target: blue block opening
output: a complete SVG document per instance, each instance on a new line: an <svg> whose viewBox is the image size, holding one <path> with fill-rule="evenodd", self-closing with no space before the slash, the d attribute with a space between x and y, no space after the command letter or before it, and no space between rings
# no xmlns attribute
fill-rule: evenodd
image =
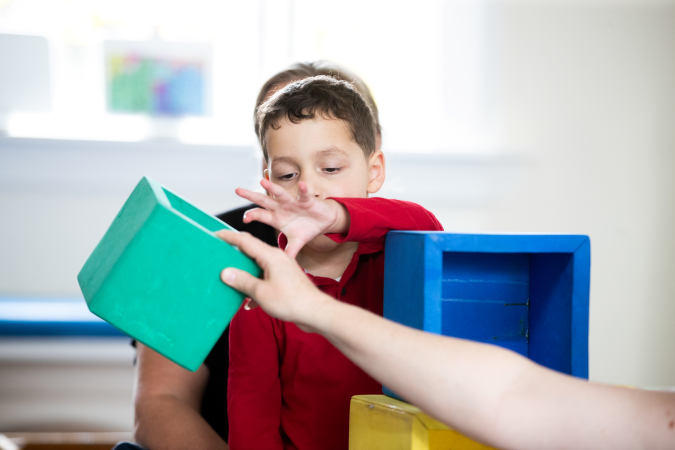
<svg viewBox="0 0 675 450"><path fill-rule="evenodd" d="M528 353L529 321L530 255L522 253L485 253L443 252L442 305L442 318L441 333L445 335L489 343L510 349L527 357Z"/></svg>
<svg viewBox="0 0 675 450"><path fill-rule="evenodd" d="M532 360L546 367L565 373L572 374L572 360L574 356L572 344L573 326L573 280L574 262L572 253L542 253L531 255L530 312L530 335L529 356ZM578 356L586 361L584 365L587 366L587 354Z"/></svg>
<svg viewBox="0 0 675 450"><path fill-rule="evenodd" d="M571 253L488 253L444 252L443 257L442 304L442 317L441 334L488 343L513 350L547 367L566 373L572 373L572 319L573 259Z"/></svg>

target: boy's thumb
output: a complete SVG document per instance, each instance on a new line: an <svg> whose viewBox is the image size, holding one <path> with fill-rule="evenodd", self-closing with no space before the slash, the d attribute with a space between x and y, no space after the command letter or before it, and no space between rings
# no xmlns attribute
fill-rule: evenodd
<svg viewBox="0 0 675 450"><path fill-rule="evenodd" d="M296 239L290 239L288 242L284 252L294 259L298 256L297 255L304 246L304 241Z"/></svg>
<svg viewBox="0 0 675 450"><path fill-rule="evenodd" d="M245 294L250 297L254 297L254 292L257 285L260 281L259 279L244 271L233 268L226 268L221 273L221 280L229 286Z"/></svg>

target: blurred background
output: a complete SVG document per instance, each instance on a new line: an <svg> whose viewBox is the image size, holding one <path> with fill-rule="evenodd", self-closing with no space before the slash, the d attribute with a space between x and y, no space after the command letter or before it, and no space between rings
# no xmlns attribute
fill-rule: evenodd
<svg viewBox="0 0 675 450"><path fill-rule="evenodd" d="M675 0L423 0L419 1L233 0L0 0L0 431L127 431L132 429L133 351L125 337L77 331L66 337L55 321L79 331L89 320L75 276L142 175L149 175L213 214L243 204L233 193L235 186L255 188L260 177L261 157L251 122L257 90L268 77L295 61L330 59L354 71L368 83L379 108L389 174L381 195L414 201L433 211L449 232L588 233L592 243L590 342L590 378L597 381L645 387L675 386ZM12 328L11 322L43 322L43 328Z"/></svg>

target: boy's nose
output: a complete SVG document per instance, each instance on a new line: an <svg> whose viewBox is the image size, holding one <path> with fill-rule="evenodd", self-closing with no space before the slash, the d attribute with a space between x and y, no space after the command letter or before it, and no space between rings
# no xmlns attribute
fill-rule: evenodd
<svg viewBox="0 0 675 450"><path fill-rule="evenodd" d="M312 180L310 176L301 176L299 180L299 181L303 181L306 185L307 186L308 194L317 198L320 198L320 188L318 183L314 180Z"/></svg>
<svg viewBox="0 0 675 450"><path fill-rule="evenodd" d="M320 195L317 189L310 187L309 183L307 186L308 192L309 195L314 197L319 198L320 196Z"/></svg>

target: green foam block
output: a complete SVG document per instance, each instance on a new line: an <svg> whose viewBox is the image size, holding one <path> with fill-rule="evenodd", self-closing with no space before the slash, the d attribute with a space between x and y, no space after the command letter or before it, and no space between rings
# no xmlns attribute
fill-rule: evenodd
<svg viewBox="0 0 675 450"><path fill-rule="evenodd" d="M222 283L219 277L223 267L236 267L259 277L262 271L255 262L230 245L215 236L214 232L231 227L187 202L155 181L144 177L135 188L78 275L78 281L89 308L93 313L135 339L190 371L197 370L219 338L242 303L244 295Z"/></svg>

